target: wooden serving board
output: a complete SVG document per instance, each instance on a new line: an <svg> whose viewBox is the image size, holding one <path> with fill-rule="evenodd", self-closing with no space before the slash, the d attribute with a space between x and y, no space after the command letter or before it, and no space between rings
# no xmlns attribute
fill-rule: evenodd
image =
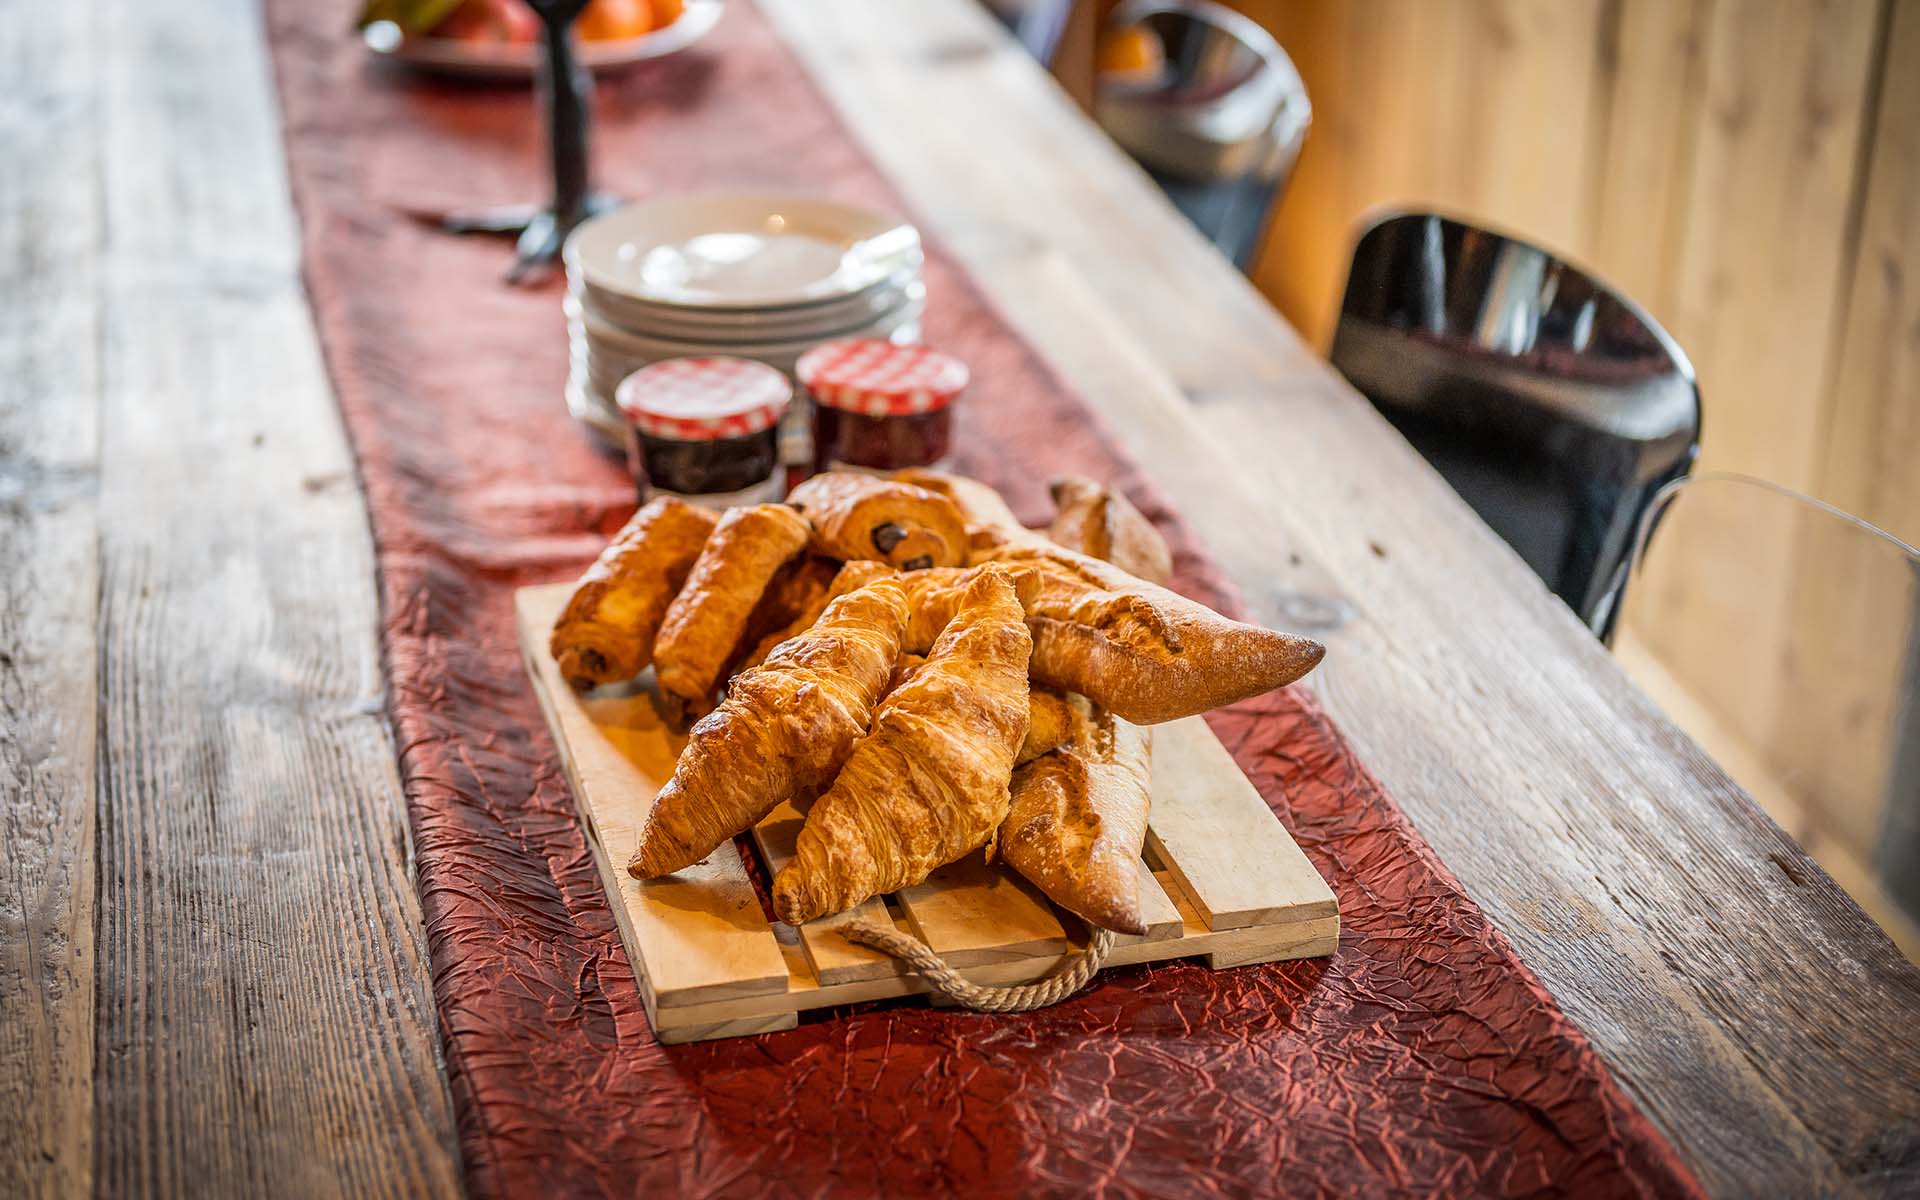
<svg viewBox="0 0 1920 1200"><path fill-rule="evenodd" d="M666 730L646 692L580 695L565 683L547 650L549 632L572 587L560 584L522 589L516 596L520 644L539 699L555 738L656 1036L664 1044L791 1029L802 1010L926 992L920 980L889 957L849 942L835 930L849 915L873 916L921 938L979 984L1008 984L1038 980L1089 937L1083 921L1055 907L1025 880L976 854L941 869L922 884L797 929L765 918L741 855L731 842L685 872L643 883L624 870L652 800L670 776L685 739ZM1335 897L1202 719L1196 717L1155 727L1153 734L1153 805L1140 875L1148 934L1118 937L1108 962L1117 965L1202 955L1213 968L1330 954L1338 941L1339 919ZM785 804L753 830L753 840L771 873L788 860L803 818Z"/></svg>

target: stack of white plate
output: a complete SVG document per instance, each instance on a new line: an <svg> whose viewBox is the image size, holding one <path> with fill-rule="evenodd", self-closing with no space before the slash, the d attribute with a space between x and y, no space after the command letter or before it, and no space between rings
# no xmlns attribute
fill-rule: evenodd
<svg viewBox="0 0 1920 1200"><path fill-rule="evenodd" d="M624 423L612 398L620 379L650 362L676 357L722 355L757 359L791 374L800 355L821 342L848 337L879 337L916 343L924 300L920 237L912 226L881 214L818 198L759 193L679 194L638 203L583 223L568 240L565 257L570 286L565 305L573 351L567 400L574 415L615 442L624 438Z"/></svg>

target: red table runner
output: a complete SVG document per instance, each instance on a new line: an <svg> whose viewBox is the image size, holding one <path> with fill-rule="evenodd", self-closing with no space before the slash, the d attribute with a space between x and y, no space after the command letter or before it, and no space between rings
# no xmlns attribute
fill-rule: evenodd
<svg viewBox="0 0 1920 1200"><path fill-rule="evenodd" d="M402 210L515 200L541 191L540 140L527 91L429 82L373 65L348 32L348 5L269 0L268 9L310 290L331 372L359 460L377 547L391 711L416 847L438 1010L470 1187L477 1195L921 1193L1396 1194L1688 1194L1697 1188L1677 1157L1613 1083L1597 1056L1361 765L1306 691L1294 688L1212 715L1214 727L1340 897L1344 934L1332 959L1212 971L1190 962L1108 970L1072 1001L1023 1016L980 1016L897 1002L840 1009L784 1033L672 1047L654 1043L561 770L517 656L510 599L516 587L575 575L634 506L621 466L591 449L559 398L568 360L557 282L533 291L504 288L505 244L444 237L403 216ZM701 185L804 189L897 209L901 204L758 13L742 1L700 48L601 85L595 134L599 182L630 197ZM960 412L961 467L1002 486L1025 518L1045 517L1044 479L1069 469L1121 484L1177 547L1179 589L1231 613L1238 603L1175 512L943 254L933 229L926 336L970 362L976 380Z"/></svg>

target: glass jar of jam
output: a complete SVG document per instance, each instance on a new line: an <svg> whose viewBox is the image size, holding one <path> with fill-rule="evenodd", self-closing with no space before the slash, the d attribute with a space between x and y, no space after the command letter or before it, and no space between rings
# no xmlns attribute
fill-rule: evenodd
<svg viewBox="0 0 1920 1200"><path fill-rule="evenodd" d="M729 357L696 357L657 361L625 377L616 389L615 400L628 421L628 457L643 505L653 495L664 493L715 508L780 500L784 494L784 473L778 471L777 425L793 399L792 384L783 373L763 363Z"/></svg>
<svg viewBox="0 0 1920 1200"><path fill-rule="evenodd" d="M815 470L854 468L875 471L944 466L951 452L952 405L969 380L966 364L938 351L919 345L897 345L881 339L848 339L821 344L800 357L795 373L814 404Z"/></svg>

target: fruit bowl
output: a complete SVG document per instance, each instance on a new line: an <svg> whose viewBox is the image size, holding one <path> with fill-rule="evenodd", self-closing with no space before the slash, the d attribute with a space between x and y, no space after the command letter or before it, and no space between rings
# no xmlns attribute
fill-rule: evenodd
<svg viewBox="0 0 1920 1200"><path fill-rule="evenodd" d="M534 76L539 49L537 41L474 40L441 36L408 35L390 21L374 21L362 31L367 48L381 58L429 73L480 80L530 82ZM683 50L710 32L722 14L725 0L686 0L681 15L670 24L641 36L611 40L580 39L577 48L578 61L594 72L611 72Z"/></svg>

